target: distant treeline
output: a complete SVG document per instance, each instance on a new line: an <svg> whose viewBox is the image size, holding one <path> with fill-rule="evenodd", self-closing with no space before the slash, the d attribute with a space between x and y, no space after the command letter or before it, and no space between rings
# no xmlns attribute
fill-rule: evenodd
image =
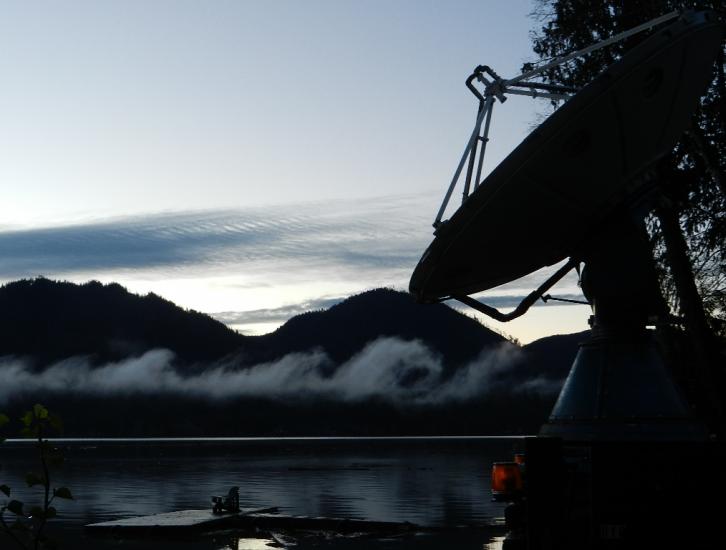
<svg viewBox="0 0 726 550"><path fill-rule="evenodd" d="M111 399L102 397L37 395L12 402L3 407L10 417L19 416L31 402L38 400L59 413L64 420L66 436L83 437L178 437L211 436L389 436L420 435L512 435L536 433L551 411L556 396L519 395L514 400L509 394L503 393L476 402L454 403L438 406L398 407L386 401L376 400L354 403L326 401L286 403L278 401L249 399L219 402L170 396L156 396L152 399L141 396L118 397Z"/></svg>
<svg viewBox="0 0 726 550"><path fill-rule="evenodd" d="M32 374L26 387L0 388L0 409L14 415L34 402L42 402L64 418L68 436L198 436L403 435L532 433L545 420L575 354L582 334L546 338L521 349L482 324L444 305L418 305L408 294L387 289L372 290L352 297L324 311L311 312L295 317L270 335L243 336L203 313L185 310L154 294L134 296L119 285L94 282L79 285L40 278L10 283L0 288L0 369L21 366ZM54 364L86 371L141 355L156 348L173 351L173 371L183 377L203 376L220 365L234 373L255 366L255 372L264 374L271 364L295 353L318 350L327 360L315 366L317 379L322 384L339 374L338 370L371 343L383 337L429 352L425 360L436 364L441 381L455 380L487 350L513 350L518 361L508 361L506 370L486 360L477 369L492 369L492 373L473 372L479 379L485 374L493 389L473 398L426 401L426 397L405 401L386 396L346 399L328 395L286 395L274 398L264 393L218 399L171 392L156 394L128 391L98 395L70 388L45 387L37 384ZM397 364L395 358L383 357L391 363L397 389L412 387L431 373L422 366ZM135 382L145 384L143 370Z"/></svg>

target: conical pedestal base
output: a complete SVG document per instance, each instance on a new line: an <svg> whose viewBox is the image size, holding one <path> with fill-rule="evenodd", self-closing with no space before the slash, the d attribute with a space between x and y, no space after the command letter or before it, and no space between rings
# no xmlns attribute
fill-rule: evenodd
<svg viewBox="0 0 726 550"><path fill-rule="evenodd" d="M614 336L598 329L589 340L582 344L548 421L540 431L540 435L559 437L566 441L703 441L708 437L706 428L692 419L689 409L676 387L648 330Z"/></svg>

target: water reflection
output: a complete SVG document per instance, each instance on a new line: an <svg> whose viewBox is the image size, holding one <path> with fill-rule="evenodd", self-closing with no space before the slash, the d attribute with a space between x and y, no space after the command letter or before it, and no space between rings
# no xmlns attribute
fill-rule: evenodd
<svg viewBox="0 0 726 550"><path fill-rule="evenodd" d="M419 550L441 550L445 548L460 550L502 550L503 536L490 540L481 531L471 530L449 532L408 534L391 537L373 537L362 534L342 535L317 532L299 533L294 536L272 533L272 539L256 538L240 538L221 546L216 546L213 550L251 550L275 548L294 548L298 550L369 550L373 548L377 550L408 550L412 548Z"/></svg>
<svg viewBox="0 0 726 550"><path fill-rule="evenodd" d="M85 445L67 445L67 464L56 478L57 484L70 487L77 499L59 506L61 520L76 525L119 518L187 509L208 508L211 494L224 494L231 485L239 485L242 507L278 506L282 512L303 515L343 517L388 521L406 521L426 525L457 525L483 522L502 515L502 504L491 502L489 486L490 463L511 453L513 441L491 439L452 441L391 441L233 442L120 443ZM20 488L18 481L24 479L33 450L3 445L1 482ZM20 499L35 500L26 490L17 492Z"/></svg>
<svg viewBox="0 0 726 550"><path fill-rule="evenodd" d="M495 537L484 545L483 550L502 550L504 538L503 536L501 537Z"/></svg>
<svg viewBox="0 0 726 550"><path fill-rule="evenodd" d="M271 539L259 538L236 538L229 544L224 546L219 550L263 550L273 548L280 548L281 546Z"/></svg>

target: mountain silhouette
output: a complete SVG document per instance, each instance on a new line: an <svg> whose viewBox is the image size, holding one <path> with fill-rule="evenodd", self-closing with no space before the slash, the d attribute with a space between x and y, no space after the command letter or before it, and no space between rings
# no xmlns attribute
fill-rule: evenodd
<svg viewBox="0 0 726 550"><path fill-rule="evenodd" d="M91 361L98 364L121 359L156 348L169 348L187 363L213 360L238 350L243 344L246 338L206 315L192 310L185 310L154 294L143 296L133 295L117 283L103 284L93 281L80 285L38 278L13 282L0 287L0 356L9 355L25 357L37 366L42 366L74 356L88 356Z"/></svg>
<svg viewBox="0 0 726 550"><path fill-rule="evenodd" d="M393 336L408 340L418 339L443 357L447 365L457 365L473 359L483 348L503 342L504 338L472 319L442 304L419 306L408 294L388 289L376 289L353 296L325 311L315 311L296 316L272 333L260 336L243 336L207 315L191 310L186 310L154 294L140 296L129 292L117 283L103 284L96 281L80 284L37 278L13 282L0 287L0 356L20 356L31 359L36 366L41 367L74 356L88 356L95 365L118 360L157 348L169 349L176 354L180 366L195 370L203 369L205 364L233 355L238 355L243 366L278 359L290 353L322 348L336 364L343 363L372 341L382 336Z"/></svg>
<svg viewBox="0 0 726 550"><path fill-rule="evenodd" d="M541 377L549 380L563 382L569 372L580 344L589 338L590 331L545 337L527 344L524 348L524 360L518 365L517 375L524 379L530 379L536 377Z"/></svg>
<svg viewBox="0 0 726 550"><path fill-rule="evenodd" d="M369 344L387 337L406 346L424 346L442 367L441 384L472 368L485 377L492 364L475 360L490 350L517 350L517 346L473 319L443 304L419 305L408 294L389 289L374 289L351 297L326 310L310 312L294 317L269 335L243 336L205 314L184 309L154 294L138 296L115 284L59 282L41 278L13 282L0 287L0 356L6 362L18 358L40 378L50 366L74 357L82 361L66 361L64 369L86 364L93 368L142 355L153 349L168 349L174 353L173 368L182 376L202 375L224 363L236 373L254 366L257 373L269 369L291 354L317 350L325 353L323 378L328 377ZM12 416L39 401L61 414L69 428L65 435L92 436L399 435L460 435L533 433L547 417L584 333L544 338L521 348L518 359L496 374L497 389L465 401L405 402L373 395L363 400L311 396L282 401L266 393L219 399L170 392L155 394L153 399L142 393L97 394L34 389L9 393L0 408ZM135 375L143 386L145 370ZM546 382L532 390L531 380Z"/></svg>
<svg viewBox="0 0 726 550"><path fill-rule="evenodd" d="M365 344L381 337L396 337L406 340L419 340L443 358L445 366L452 368L472 360L484 349L507 341L504 337L494 332L475 320L443 304L425 305L417 304L411 295L390 289L380 288L353 296L326 310L309 312L296 316L272 333L254 338L255 359L268 360L293 352L305 351L314 348L323 349L335 363L342 363L361 350Z"/></svg>

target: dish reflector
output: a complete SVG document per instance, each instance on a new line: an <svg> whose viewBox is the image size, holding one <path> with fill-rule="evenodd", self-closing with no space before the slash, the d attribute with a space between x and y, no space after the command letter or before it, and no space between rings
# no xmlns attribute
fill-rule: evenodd
<svg viewBox="0 0 726 550"><path fill-rule="evenodd" d="M419 261L410 281L410 290L420 301L429 302L490 289L577 254L588 238L616 208L628 203L646 190L646 179L637 177L656 160L672 149L687 126L700 96L710 81L713 63L722 37L722 25L710 11L688 14L636 46L562 106L523 141L478 187L450 219L439 226L434 239Z"/></svg>

